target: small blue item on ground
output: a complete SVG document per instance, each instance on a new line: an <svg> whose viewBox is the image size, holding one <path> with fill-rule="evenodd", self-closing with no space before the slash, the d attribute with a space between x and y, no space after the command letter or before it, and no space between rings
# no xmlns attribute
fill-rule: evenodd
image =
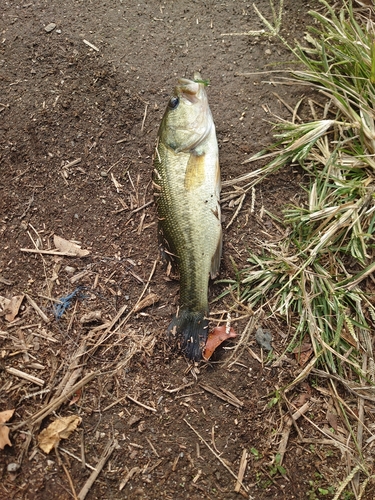
<svg viewBox="0 0 375 500"><path fill-rule="evenodd" d="M83 286L79 286L70 294L66 296L60 298L58 303L54 306L54 313L55 317L57 320L61 318L65 311L70 307L72 302L75 297L83 299L84 297L81 293L82 289L84 288Z"/></svg>

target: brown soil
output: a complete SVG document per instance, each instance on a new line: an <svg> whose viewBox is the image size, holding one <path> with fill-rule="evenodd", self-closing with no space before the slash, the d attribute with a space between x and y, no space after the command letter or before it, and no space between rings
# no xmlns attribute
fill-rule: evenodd
<svg viewBox="0 0 375 500"><path fill-rule="evenodd" d="M210 80L209 99L217 128L223 180L234 178L250 169L241 162L272 141L272 113L288 118L288 112L275 93L293 107L307 90L296 86L273 86L271 74L237 76L286 66L291 56L275 38L221 35L264 28L250 3L243 0L175 2L81 1L22 0L4 3L1 10L0 71L0 215L1 219L0 294L9 298L26 292L50 319L46 324L26 299L13 323L0 316L1 385L0 410L15 408L10 436L13 446L0 451L0 499L69 499L78 494L101 458L109 441L118 443L88 493L86 499L230 499L235 498L272 499L332 498L329 488L346 477L348 470L337 447L319 444L321 437L307 421L300 422L301 439L292 427L282 468L277 467L277 453L287 411L283 405L269 406L277 388L287 385L301 369L289 353L283 363L266 362L267 355L253 339L238 363L228 367L223 366L232 344L218 350L214 362L192 367L180 354L173 339L167 339L165 331L178 302L178 282L166 278L165 270L158 260L156 221L150 182L154 141L166 102L178 75L190 76L197 69ZM254 214L247 198L237 219L225 233L224 255L220 278L235 277L230 258L244 266L249 248L256 252L260 241L281 236L278 228L268 216L259 217L262 207L276 214L297 195L302 176L290 168L257 187ZM80 415L81 427L47 456L36 444L39 433L59 416ZM103 324L108 324L125 305L124 318L131 311L152 275L146 291L159 295L159 302L131 315L122 326L107 331L79 321L85 313L100 310ZM71 377L78 349L83 348L73 384L92 372L98 373L82 389L35 424L33 417L56 397L64 376ZM301 37L313 2L285 0L282 34L287 38ZM314 408L308 415L318 427L328 426L326 414L329 399L306 382L288 395L299 406L309 398ZM53 234L79 242L91 255L81 258L23 253L21 248L53 248ZM264 320L261 326L272 331L274 354L282 354L290 339L284 324ZM59 321L53 315L54 302L83 286ZM240 494L233 492L236 481L228 469L237 476L243 449L248 450L248 462ZM242 402L235 405L209 392L207 386L232 393ZM39 386L6 371L13 367L45 381ZM223 226L232 218L237 206L223 203ZM267 18L272 18L267 0L256 3ZM213 303L211 313L226 309L230 301ZM212 284L210 292L212 299L222 291L223 285ZM239 334L245 329L248 318L233 324ZM22 464L15 473L7 471L10 463ZM57 25L51 32L44 31L49 22ZM78 459L84 449L86 468Z"/></svg>

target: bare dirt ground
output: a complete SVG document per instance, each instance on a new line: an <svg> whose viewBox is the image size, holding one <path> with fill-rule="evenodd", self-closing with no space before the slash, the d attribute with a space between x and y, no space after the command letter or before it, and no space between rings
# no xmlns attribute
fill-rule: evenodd
<svg viewBox="0 0 375 500"><path fill-rule="evenodd" d="M299 423L298 434L292 426L282 466L277 455L288 424L288 410L283 404L270 405L277 389L291 381L302 369L291 352L275 362L290 340L286 325L265 319L258 325L271 330L275 357L269 361L252 334L249 348L235 364L224 366L233 344L219 350L214 361L194 367L185 360L164 333L178 302L178 282L168 280L158 255L156 221L150 180L154 142L163 111L178 76L190 76L197 69L210 80L209 99L217 128L223 181L250 170L242 162L272 141L271 112L284 117L289 113L276 94L293 107L307 90L294 86L276 86L269 82L273 74L241 75L287 66L291 55L275 38L222 35L264 28L250 3L243 0L150 2L22 0L2 3L0 23L0 279L0 295L9 298L25 294L19 313L12 321L0 316L0 411L16 409L10 423L12 445L0 451L0 499L57 499L84 498L82 490L94 468L103 468L88 490L86 499L211 499L332 498L332 488L345 478L352 465L343 460L342 452L313 427L332 431L331 402L324 380L306 380L288 394L296 409L309 400L308 419ZM230 258L243 267L249 250L260 251L255 242L280 237L281 231L264 210L279 214L282 206L301 195L301 174L290 169L258 186L255 201L247 198L235 222L226 230L220 278L236 275ZM55 419L73 415L81 417L81 425L48 456L38 446L37 435ZM282 33L288 39L302 37L312 2L285 0ZM53 235L76 241L90 253L86 258L24 252L20 249L54 249ZM158 295L158 302L139 311L133 310L142 293ZM54 316L57 302L73 292L72 302L59 319ZM212 304L212 317L221 318L231 303L229 299ZM247 465L238 494L234 491L244 449L247 453ZM223 226L227 226L237 207L228 201L223 204ZM82 316L99 310L101 319L84 324ZM260 0L256 6L271 19L268 1ZM232 323L240 335L250 317ZM211 299L220 294L224 285L211 284ZM16 370L38 378L26 381ZM374 499L374 490L369 488L364 499ZM44 28L51 23L57 25L48 33ZM336 432L345 425L338 421Z"/></svg>

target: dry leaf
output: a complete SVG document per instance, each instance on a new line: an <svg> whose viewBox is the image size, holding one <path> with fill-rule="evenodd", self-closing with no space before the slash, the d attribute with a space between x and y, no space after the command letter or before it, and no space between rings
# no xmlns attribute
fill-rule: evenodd
<svg viewBox="0 0 375 500"><path fill-rule="evenodd" d="M88 256L90 252L87 250L82 250L80 246L73 242L64 239L56 235L54 235L54 243L57 250L63 253L68 256L72 256L83 257Z"/></svg>
<svg viewBox="0 0 375 500"><path fill-rule="evenodd" d="M82 421L81 417L75 415L59 418L53 422L45 429L39 434L38 439L39 446L45 453L49 453L54 447L58 445L61 439L67 439L70 435L78 426Z"/></svg>
<svg viewBox="0 0 375 500"><path fill-rule="evenodd" d="M230 329L228 334L226 325L222 325L224 326L216 327L209 333L207 341L202 355L204 360L208 360L212 355L216 348L222 343L230 338L235 338L237 335L232 327Z"/></svg>
<svg viewBox="0 0 375 500"><path fill-rule="evenodd" d="M5 314L5 319L10 322L14 320L18 313L24 297L23 293L22 295L18 295L13 297L10 299L8 299L4 297L0 297L0 305L3 311L4 316Z"/></svg>
<svg viewBox="0 0 375 500"><path fill-rule="evenodd" d="M5 315L7 311L8 306L10 303L10 299L6 298L7 297L0 296L0 306L2 310L2 315Z"/></svg>
<svg viewBox="0 0 375 500"><path fill-rule="evenodd" d="M69 403L69 406L71 406L79 401L82 395L82 389L79 389L73 394L73 398L72 399Z"/></svg>
<svg viewBox="0 0 375 500"><path fill-rule="evenodd" d="M12 445L9 439L9 428L3 424L9 420L13 415L15 410L13 409L11 410L7 410L0 412L0 449L5 449L3 448L7 445L12 446Z"/></svg>
<svg viewBox="0 0 375 500"><path fill-rule="evenodd" d="M326 418L330 426L337 432L338 422L337 414L327 411L326 416Z"/></svg>
<svg viewBox="0 0 375 500"><path fill-rule="evenodd" d="M101 310L96 310L85 314L81 317L80 322L81 323L83 324L98 321L102 321L102 314Z"/></svg>
<svg viewBox="0 0 375 500"><path fill-rule="evenodd" d="M159 297L156 293L151 293L148 295L137 304L134 307L134 312L136 313L151 305L153 305L159 301Z"/></svg>
<svg viewBox="0 0 375 500"><path fill-rule="evenodd" d="M293 351L298 362L300 366L304 366L307 362L311 355L312 355L313 351L312 345L309 343L303 343L295 348Z"/></svg>

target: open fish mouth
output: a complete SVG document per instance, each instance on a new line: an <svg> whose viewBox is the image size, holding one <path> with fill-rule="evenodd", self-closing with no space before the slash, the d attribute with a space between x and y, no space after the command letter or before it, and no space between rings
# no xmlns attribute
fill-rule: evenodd
<svg viewBox="0 0 375 500"><path fill-rule="evenodd" d="M179 96L183 96L186 100L194 104L199 100L200 96L201 85L197 82L185 78L181 78L178 80L178 84L175 89L175 94Z"/></svg>

